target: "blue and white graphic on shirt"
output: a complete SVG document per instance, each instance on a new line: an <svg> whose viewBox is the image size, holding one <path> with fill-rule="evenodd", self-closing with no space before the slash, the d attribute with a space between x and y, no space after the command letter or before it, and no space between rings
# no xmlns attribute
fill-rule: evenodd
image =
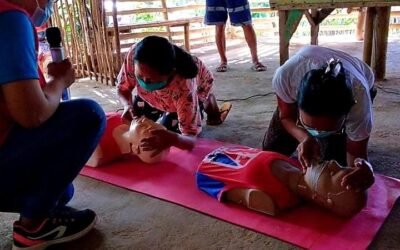
<svg viewBox="0 0 400 250"><path fill-rule="evenodd" d="M227 167L235 169L243 168L247 162L257 156L260 152L251 150L245 151L244 152L243 147L236 147L238 148L233 147L229 148L221 147L213 152L206 156L205 162L214 163L220 166Z"/></svg>

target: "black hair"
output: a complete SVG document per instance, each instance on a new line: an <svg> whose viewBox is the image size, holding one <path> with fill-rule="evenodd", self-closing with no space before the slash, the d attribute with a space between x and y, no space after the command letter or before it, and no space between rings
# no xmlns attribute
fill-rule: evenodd
<svg viewBox="0 0 400 250"><path fill-rule="evenodd" d="M168 75L172 73L174 68L178 74L187 79L195 78L198 72L198 68L194 57L181 48L177 46L172 44L166 39L162 37L156 36L147 36L135 45L135 51L133 59L138 62L143 63L156 70L162 75Z"/></svg>
<svg viewBox="0 0 400 250"><path fill-rule="evenodd" d="M340 62L336 61L328 64L318 69L309 70L303 78L298 89L297 100L299 108L311 116L338 116L347 115L351 108L355 103L351 83L346 78L345 70Z"/></svg>

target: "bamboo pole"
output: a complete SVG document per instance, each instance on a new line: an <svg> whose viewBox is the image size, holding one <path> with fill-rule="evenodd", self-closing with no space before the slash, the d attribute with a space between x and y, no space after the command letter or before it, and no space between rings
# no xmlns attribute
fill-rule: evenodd
<svg viewBox="0 0 400 250"><path fill-rule="evenodd" d="M92 34L94 33L89 31L93 30L90 26L88 21L89 19L88 17L86 1L79 0L78 2L77 0L77 7L78 5L81 18L81 22L83 26L83 31L84 31L82 35L83 37L86 52L89 57L91 63L89 64L91 68L87 70L92 71L93 71L93 75L95 76L95 80L98 81L98 73L97 75L98 70L96 66L95 60L95 56L96 56L93 49L93 41L90 36L91 32Z"/></svg>
<svg viewBox="0 0 400 250"><path fill-rule="evenodd" d="M72 63L74 63L77 65L78 65L77 60L77 54L76 49L73 48L74 46L72 38L72 36L68 37L68 35L66 35L67 39L70 43L71 48L72 52L69 53L71 57L73 57ZM63 3L61 0L61 8L62 18L64 23L64 27L66 27L68 22L67 23L67 18L65 14L66 8L64 12ZM79 72L78 66L76 69L79 74ZM61 16L60 19L60 25L62 25L61 22ZM61 28L61 31L64 32L64 29ZM71 25L70 19L68 20L70 24ZM68 6L64 7L67 8Z"/></svg>
<svg viewBox="0 0 400 250"><path fill-rule="evenodd" d="M99 18L97 2L96 0L92 0L91 2L90 0L90 7L92 14L92 27L94 39L94 44L96 52L94 56L96 55L96 61L98 68L100 80L101 83L104 83L104 78L107 83L107 77L103 78L106 74L106 67L104 67L104 47L102 47L101 42L101 38L100 25L101 19Z"/></svg>
<svg viewBox="0 0 400 250"><path fill-rule="evenodd" d="M86 33L85 31L86 27L82 13L80 10L78 1L73 1L72 3L73 13L77 13L78 14L80 19L79 22L81 24L80 41L83 47L83 53L84 55L86 68L88 72L91 72L92 70L91 63L89 58L87 44L86 37ZM90 73L89 75L90 79L92 79L92 75ZM76 8L75 6L76 3Z"/></svg>
<svg viewBox="0 0 400 250"><path fill-rule="evenodd" d="M79 52L77 51L81 51L80 45L79 42L76 37L75 22L76 24L74 16L71 12L71 10L68 5L67 1L65 0L60 0L61 4L64 5L66 10L69 17L69 24L71 31L72 38L73 44L75 48L75 53L77 67L77 71L81 73L82 76L85 76L84 72L82 59Z"/></svg>
<svg viewBox="0 0 400 250"><path fill-rule="evenodd" d="M54 20L54 23L51 24L54 25L60 28L61 33L63 38L63 44L65 48L66 56L69 57L70 57L69 39L67 35L66 34L65 30L61 27L64 27L62 26L59 14L59 7L57 3L54 3L54 4L53 8L56 10L57 14L53 16L52 21ZM63 11L62 9L61 11Z"/></svg>
<svg viewBox="0 0 400 250"><path fill-rule="evenodd" d="M104 34L103 39L104 44L106 45L106 49L107 53L106 54L107 60L107 64L109 68L111 85L115 86L115 77L116 71L114 67L115 66L114 61L113 51L112 47L110 43L110 39L108 35L107 28L106 19L106 15L104 6L104 2L102 0L98 0L101 1L101 10L100 12L102 20L102 29Z"/></svg>
<svg viewBox="0 0 400 250"><path fill-rule="evenodd" d="M108 57L108 53L104 38L105 36L103 28L104 23L102 18L101 11L101 5L100 1L103 1L101 0L94 0L95 5L94 3L93 9L96 16L97 28L96 34L97 33L98 34L97 39L98 46L98 50L101 51L101 60L100 62L102 70L102 76L101 74L102 82L104 77L105 84L108 84L108 80L112 81L111 80L111 74L110 65Z"/></svg>
<svg viewBox="0 0 400 250"><path fill-rule="evenodd" d="M119 30L117 16L117 9L116 0L112 0L112 15L113 19L114 35L115 42L116 56L116 62L115 67L120 69L122 61L121 56L120 42L119 35Z"/></svg>
<svg viewBox="0 0 400 250"><path fill-rule="evenodd" d="M169 20L168 13L168 8L165 0L161 0L161 2L163 9L167 10L165 11L163 11L164 20L168 21ZM167 26L166 28L168 33L168 38L171 42L172 41L171 28Z"/></svg>

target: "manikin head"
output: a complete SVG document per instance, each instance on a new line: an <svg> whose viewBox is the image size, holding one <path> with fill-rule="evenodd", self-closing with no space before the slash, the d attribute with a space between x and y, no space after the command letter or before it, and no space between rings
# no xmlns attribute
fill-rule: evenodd
<svg viewBox="0 0 400 250"><path fill-rule="evenodd" d="M154 163L159 162L165 159L169 152L170 148L165 149L160 153L153 157L151 157L154 151L143 151L140 145L141 140L148 137L151 137L151 130L167 129L165 127L143 116L133 120L130 126L129 131L129 140L131 144L131 149L133 154L137 155L143 162L150 163Z"/></svg>
<svg viewBox="0 0 400 250"><path fill-rule="evenodd" d="M150 130L161 129L166 129L162 125L158 124L147 118L143 117L135 119L132 121L130 126L123 123L119 113L107 113L107 124L106 129L98 145L87 163L88 166L97 167L107 164L119 159L123 156L129 154L137 155L143 162L150 163L154 163L162 161L169 154L169 147L154 157L150 157L153 151L143 151L140 146L140 141L145 138L151 136Z"/></svg>
<svg viewBox="0 0 400 250"><path fill-rule="evenodd" d="M303 197L329 210L338 215L347 217L355 215L365 207L367 200L367 190L357 191L341 186L342 178L351 171L351 168L341 166L334 160L330 161L326 161L320 164L307 168L304 177L299 181L298 188L298 193Z"/></svg>

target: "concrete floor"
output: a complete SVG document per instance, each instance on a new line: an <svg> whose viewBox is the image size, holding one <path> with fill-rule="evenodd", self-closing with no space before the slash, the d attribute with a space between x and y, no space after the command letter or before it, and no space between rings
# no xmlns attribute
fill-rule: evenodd
<svg viewBox="0 0 400 250"><path fill-rule="evenodd" d="M95 229L85 237L72 243L52 248L55 249L298 249L297 247L270 237L227 223L179 206L84 177L78 177L75 182L77 193L71 205L77 208L94 208L99 216L99 221ZM400 158L399 154L400 144L399 120L400 96L400 44L399 39L392 39L389 45L387 69L387 81L377 83L381 88L374 104L375 124L370 142L370 157L376 172L400 179ZM218 99L244 98L256 94L267 94L272 92L271 81L275 69L279 66L278 53L278 43L269 44L262 41L259 45L260 58L269 67L267 72L254 73L250 70L249 53L244 42L231 42L229 47L230 69L228 73L215 73L215 92ZM260 147L263 136L276 105L275 98L273 94L262 97L257 97L244 101L232 101L233 108L225 124L219 127L204 127L203 137L256 147ZM370 246L370 249L400 249L400 202L397 202L392 212ZM100 102L107 111L115 110L119 106L115 98L115 91L112 87L102 86L90 80L79 80L72 89L73 96L91 97ZM11 241L12 223L17 217L11 214L0 214L0 249L10 249ZM342 49L359 58L362 54L362 43L356 42L335 43L322 41L321 45ZM213 68L219 61L212 46L194 51L208 65ZM301 46L300 42L291 47L291 54ZM339 37L336 41L349 41Z"/></svg>

